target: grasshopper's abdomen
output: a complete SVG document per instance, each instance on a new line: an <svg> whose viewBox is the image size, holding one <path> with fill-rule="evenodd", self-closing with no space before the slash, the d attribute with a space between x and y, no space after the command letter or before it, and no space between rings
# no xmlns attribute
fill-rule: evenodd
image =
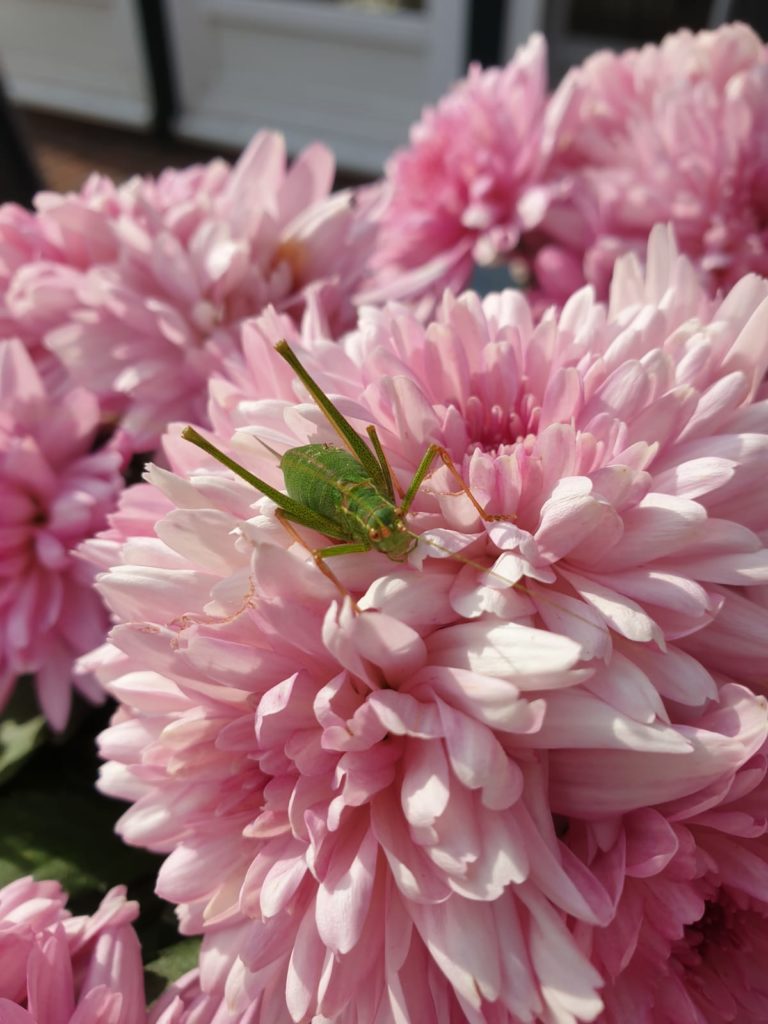
<svg viewBox="0 0 768 1024"><path fill-rule="evenodd" d="M288 495L337 524L339 528L338 538L366 543L396 560L405 558L416 542L415 536L408 531L398 510L377 488L375 483L355 456L343 449L331 445L313 444L287 450L282 456L281 466Z"/></svg>
<svg viewBox="0 0 768 1024"><path fill-rule="evenodd" d="M361 488L376 493L373 482L357 459L347 451L329 445L313 444L289 449L282 455L281 466L288 495L313 510L338 524L343 535L354 534L355 539L359 539L360 531L354 528L359 525L356 517L349 518L350 497L355 502Z"/></svg>

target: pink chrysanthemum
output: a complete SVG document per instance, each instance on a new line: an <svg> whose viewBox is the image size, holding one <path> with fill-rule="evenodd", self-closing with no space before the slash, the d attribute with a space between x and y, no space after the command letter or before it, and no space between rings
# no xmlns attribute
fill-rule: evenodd
<svg viewBox="0 0 768 1024"><path fill-rule="evenodd" d="M734 24L695 34L685 29L670 35L659 44L617 54L603 50L569 73L552 98L554 143L547 177L557 181L562 198L551 207L539 242L546 241L536 261L542 292L559 302L585 278L606 295L614 260L624 251L642 251L652 224L665 221L674 225L681 249L695 261L713 290L730 287L749 271L768 273L768 51L758 36L746 25Z"/></svg>
<svg viewBox="0 0 768 1024"><path fill-rule="evenodd" d="M614 921L601 932L582 931L582 939L589 945L592 959L608 982L603 994L607 1011L599 1019L606 1024L757 1024L768 1021L768 983L762 966L768 951L768 788L765 784L767 758L763 751L735 772L699 793L657 809L642 809L620 819L603 819L579 824L568 832L567 844L604 877L620 873L624 876Z"/></svg>
<svg viewBox="0 0 768 1024"><path fill-rule="evenodd" d="M185 216L196 195L211 194L228 176L228 166L222 161L214 161L207 166L165 171L156 180L135 178L120 187L102 175L92 174L78 193L39 192L34 198L35 210L31 212L11 203L0 205L0 340L20 338L48 379L58 384L67 377L60 362L44 345L47 335L69 320L70 314L82 306L78 294L84 272L96 267L113 266L119 259L125 222L135 220L146 226L145 214L151 214L151 220Z"/></svg>
<svg viewBox="0 0 768 1024"><path fill-rule="evenodd" d="M404 298L427 287L437 296L446 284L458 289L468 282L474 263L487 264L511 255L517 247L521 233L535 225L543 209L538 182L547 95L547 56L544 38L536 34L505 68L482 69L477 65L433 108L428 108L411 131L410 147L394 154L387 167L386 182L390 195L382 213L382 230L377 257L379 273L372 293Z"/></svg>
<svg viewBox="0 0 768 1024"><path fill-rule="evenodd" d="M535 326L522 295L446 297L438 319L427 327L400 308L365 313L358 331L336 345L316 340L301 353L308 368L360 428L373 421L399 481L408 481L429 442L444 444L476 498L502 521L483 522L446 468L435 469L420 492L409 521L422 540L405 565L374 551L332 560L346 599L275 520L273 504L175 436L165 443L171 471L154 468L103 540L90 545L96 559L115 563L98 583L118 621L107 646L87 660L122 705L102 740L104 791L133 802L118 827L126 841L170 854L159 875L158 893L178 905L183 931L204 933L201 991L270 1024L326 1019L338 1024L408 1021L442 1024L594 1021L603 1010L600 988L614 980L583 939L611 926L628 872L618 864L609 873L569 838L594 820L626 818L727 785L767 740L766 700L686 651L686 644L717 621L725 590L744 591L768 579L768 553L763 545L768 417L759 390L768 360L768 284L744 280L721 305L710 301L663 231L653 239L647 274L626 260L619 270L609 311L585 291ZM244 331L246 369L213 387L212 418L252 471L280 486L276 461L255 437L278 450L336 438L317 407L302 400L292 371L270 350L284 326L270 314Z"/></svg>
<svg viewBox="0 0 768 1024"><path fill-rule="evenodd" d="M357 211L350 191L330 195L334 174L333 157L322 145L310 146L288 169L284 139L274 132L259 133L233 167L222 160L180 171L167 170L156 179L133 178L120 187L94 176L79 195L39 195L35 217L13 208L0 219L0 284L5 276L9 329L4 329L0 307L0 331L23 338L29 347L42 343L61 361L76 382L96 391L110 416L120 416L125 446L135 451L153 448L170 418L183 417L199 421L205 413L205 383L224 352L234 347L238 323L272 303L299 319L309 304L335 331L354 321L351 297L366 268L373 227L367 214ZM29 230L36 236L26 258L18 259ZM9 269L3 273L4 245Z"/></svg>
<svg viewBox="0 0 768 1024"><path fill-rule="evenodd" d="M72 917L65 908L67 896L56 882L37 882L25 877L0 889L0 1023L9 1024L146 1024L143 972L139 942L131 924L138 914L137 904L126 901L124 887L116 887L107 894L95 914L89 917Z"/></svg>
<svg viewBox="0 0 768 1024"><path fill-rule="evenodd" d="M67 377L58 359L44 347L43 340L47 332L60 324L66 317L75 300L74 287L79 272L71 265L67 241L57 232L52 233L64 244L62 249L46 232L38 217L17 205L8 203L0 206L0 341L18 339L23 342L49 386L59 388Z"/></svg>
<svg viewBox="0 0 768 1024"><path fill-rule="evenodd" d="M47 389L27 350L19 340L0 342L0 709L6 704L17 676L33 672L39 704L53 729L63 729L70 711L73 660L100 641L107 629L107 615L92 587L93 571L73 553L74 547L103 527L121 489L120 458L116 452L90 451L101 419L98 404L90 392L78 387L64 393ZM90 699L99 699L101 692L96 682L83 676L76 684Z"/></svg>
<svg viewBox="0 0 768 1024"><path fill-rule="evenodd" d="M149 1024L255 1024L259 1019L258 1008L255 1004L240 1012L234 1011L227 1006L226 1001L221 996L209 995L202 990L199 969L194 969L180 978L166 989L161 997L153 1004L149 1018ZM280 1023L275 1017L275 1024Z"/></svg>

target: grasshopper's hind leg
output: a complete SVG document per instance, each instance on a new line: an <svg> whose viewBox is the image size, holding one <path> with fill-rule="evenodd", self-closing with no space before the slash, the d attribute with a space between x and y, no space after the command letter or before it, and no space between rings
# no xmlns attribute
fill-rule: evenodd
<svg viewBox="0 0 768 1024"><path fill-rule="evenodd" d="M313 548L301 535L289 518L282 510L278 509L275 514L277 519L292 538L310 553L317 567L335 586L343 598L349 598L356 612L357 605L349 590L340 581L324 560L328 557L346 554L360 553L369 550L371 546L361 542L353 542L334 545L322 548Z"/></svg>

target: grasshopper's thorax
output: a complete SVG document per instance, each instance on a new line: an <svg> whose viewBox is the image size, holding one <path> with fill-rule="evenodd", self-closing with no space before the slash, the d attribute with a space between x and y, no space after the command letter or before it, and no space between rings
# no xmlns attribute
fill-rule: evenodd
<svg viewBox="0 0 768 1024"><path fill-rule="evenodd" d="M362 542L396 560L404 560L417 542L417 537L408 530L401 512L379 489L355 457L348 452L331 445L314 444L288 450L282 457L281 466L289 495L338 525L338 532L332 535L339 539Z"/></svg>

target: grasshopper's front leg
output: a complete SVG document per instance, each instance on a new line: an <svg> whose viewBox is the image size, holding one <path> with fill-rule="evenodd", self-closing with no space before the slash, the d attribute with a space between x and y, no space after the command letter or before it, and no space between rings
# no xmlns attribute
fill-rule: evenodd
<svg viewBox="0 0 768 1024"><path fill-rule="evenodd" d="M431 444L422 458L400 506L400 510L404 516L408 511L435 458L439 457L460 485L461 489L473 505L480 517L485 522L507 521L512 517L505 515L494 515L488 514L475 497L456 467L447 450L438 444Z"/></svg>
<svg viewBox="0 0 768 1024"><path fill-rule="evenodd" d="M406 515L435 458L442 450L440 446L433 444L425 452L399 507L401 514Z"/></svg>
<svg viewBox="0 0 768 1024"><path fill-rule="evenodd" d="M313 548L301 535L291 521L289 515L279 508L275 514L277 519L292 538L309 552L318 568L334 585L339 591L344 599L349 597L356 612L357 605L349 590L343 585L324 560L328 557L347 554L361 553L371 549L371 545L364 542L352 542L328 546L321 548Z"/></svg>

